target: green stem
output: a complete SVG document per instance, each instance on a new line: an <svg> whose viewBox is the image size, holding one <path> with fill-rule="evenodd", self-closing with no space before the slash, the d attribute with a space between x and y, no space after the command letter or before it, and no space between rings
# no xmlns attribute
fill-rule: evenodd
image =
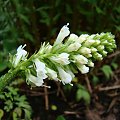
<svg viewBox="0 0 120 120"><path fill-rule="evenodd" d="M20 69L17 68L13 70L8 70L10 71L1 77L0 78L0 92L2 92L6 86L10 83L11 83L11 82L16 76L20 70Z"/></svg>
<svg viewBox="0 0 120 120"><path fill-rule="evenodd" d="M27 68L30 64L31 66L31 62L29 61L32 61L33 57L32 55L28 60L24 61L17 66L16 68L12 69L9 70L8 73L7 73L4 75L0 77L0 92L2 92L7 85L11 83L16 76L17 76L20 71L25 70L25 68ZM37 53L36 55L33 56L36 57L37 57Z"/></svg>

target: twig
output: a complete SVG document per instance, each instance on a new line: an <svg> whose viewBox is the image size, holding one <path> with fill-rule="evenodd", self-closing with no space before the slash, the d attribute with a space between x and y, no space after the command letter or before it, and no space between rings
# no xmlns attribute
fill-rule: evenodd
<svg viewBox="0 0 120 120"><path fill-rule="evenodd" d="M72 115L80 114L80 112L70 111L64 111L64 115L65 114L69 115L67 114Z"/></svg>
<svg viewBox="0 0 120 120"><path fill-rule="evenodd" d="M119 53L120 55L120 51L116 51L116 52L108 56L107 58L110 58L118 55Z"/></svg>
<svg viewBox="0 0 120 120"><path fill-rule="evenodd" d="M48 87L44 87L45 97L45 109L48 110L49 108L49 103L48 96L48 92L47 88ZM47 86L47 83L45 81L45 85Z"/></svg>
<svg viewBox="0 0 120 120"><path fill-rule="evenodd" d="M114 89L120 89L120 85L116 85L116 86L105 87L97 89L100 91L106 91Z"/></svg>
<svg viewBox="0 0 120 120"><path fill-rule="evenodd" d="M45 93L44 92L36 91L31 90L30 92L30 90L22 89L20 87L20 91L25 93L30 96L45 96ZM47 93L48 95L51 94L55 94L56 93L56 89L55 91L52 91Z"/></svg>
<svg viewBox="0 0 120 120"><path fill-rule="evenodd" d="M86 73L85 76L85 81L86 81L89 92L92 93L92 90L89 79Z"/></svg>
<svg viewBox="0 0 120 120"><path fill-rule="evenodd" d="M117 100L117 98L114 98L110 104L107 111L108 112L112 109L115 104Z"/></svg>
<svg viewBox="0 0 120 120"><path fill-rule="evenodd" d="M58 87L57 93L57 97L58 96L60 92L62 96L64 100L64 101L68 101L67 100L62 89L61 90L60 84L61 83L57 82L56 83Z"/></svg>

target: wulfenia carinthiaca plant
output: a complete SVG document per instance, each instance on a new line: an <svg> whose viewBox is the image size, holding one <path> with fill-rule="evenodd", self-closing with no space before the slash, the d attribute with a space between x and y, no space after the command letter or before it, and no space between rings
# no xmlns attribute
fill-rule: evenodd
<svg viewBox="0 0 120 120"><path fill-rule="evenodd" d="M37 53L35 53L30 57L28 59L28 53L25 49L26 44L22 46L22 45L19 46L15 55L10 57L11 68L8 72L7 74L3 75L0 79L0 91L2 91L6 85L8 85L13 79L15 77L21 72L25 74L27 84L31 85L32 86L39 86L37 87L43 86L47 87L49 86L45 86L44 81L46 78L53 80L58 81L64 84L68 84L73 85L72 82L75 76L74 74L79 71L83 74L87 73L90 71L90 67L94 67L94 61L98 60L102 60L108 53L113 51L116 47L115 40L115 36L110 33L104 33L88 35L89 34L82 34L79 36L73 33L70 33L69 26L68 28L68 24L62 27L53 45L44 42L41 46Z"/></svg>

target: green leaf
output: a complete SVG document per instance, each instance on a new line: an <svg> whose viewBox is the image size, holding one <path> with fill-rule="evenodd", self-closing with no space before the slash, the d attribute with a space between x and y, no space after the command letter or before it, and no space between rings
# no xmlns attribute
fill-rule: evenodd
<svg viewBox="0 0 120 120"><path fill-rule="evenodd" d="M105 75L107 79L109 79L113 72L110 66L108 65L104 65L101 69L102 71Z"/></svg>
<svg viewBox="0 0 120 120"><path fill-rule="evenodd" d="M0 72L1 72L7 68L7 62L5 61L1 63L0 64Z"/></svg>
<svg viewBox="0 0 120 120"><path fill-rule="evenodd" d="M90 95L86 88L83 86L79 84L77 84L78 89L76 93L76 100L79 101L82 99L84 100L86 104L89 104L90 102Z"/></svg>
<svg viewBox="0 0 120 120"><path fill-rule="evenodd" d="M5 95L1 94L0 95L0 99L5 100Z"/></svg>
<svg viewBox="0 0 120 120"><path fill-rule="evenodd" d="M59 116L58 116L56 120L65 120L65 118L61 115Z"/></svg>
<svg viewBox="0 0 120 120"><path fill-rule="evenodd" d="M90 93L89 95L88 91L82 91L83 97L84 100L86 104L90 104Z"/></svg>
<svg viewBox="0 0 120 120"><path fill-rule="evenodd" d="M7 112L11 112L9 111L13 109L13 105L14 103L10 100L9 100L5 101L4 111L5 109L6 111Z"/></svg>
<svg viewBox="0 0 120 120"><path fill-rule="evenodd" d="M30 22L28 18L29 17L24 16L26 15L20 14L19 15L20 19L22 19L25 23L30 24Z"/></svg>
<svg viewBox="0 0 120 120"><path fill-rule="evenodd" d="M62 0L56 0L55 2L55 6L58 7L60 5L61 1Z"/></svg>
<svg viewBox="0 0 120 120"><path fill-rule="evenodd" d="M1 108L0 110L0 120L1 120L4 114L4 112Z"/></svg>
<svg viewBox="0 0 120 120"><path fill-rule="evenodd" d="M26 109L23 109L25 113L25 120L30 120L31 116L31 112L33 112Z"/></svg>
<svg viewBox="0 0 120 120"><path fill-rule="evenodd" d="M18 120L17 115L17 113L15 112L13 112L13 120Z"/></svg>
<svg viewBox="0 0 120 120"><path fill-rule="evenodd" d="M99 78L98 77L94 75L92 79L94 85L95 85L99 82Z"/></svg>
<svg viewBox="0 0 120 120"><path fill-rule="evenodd" d="M76 100L78 101L82 99L83 97L83 90L82 89L78 89L76 93Z"/></svg>
<svg viewBox="0 0 120 120"><path fill-rule="evenodd" d="M120 30L120 25L117 26L116 24L115 27L119 32Z"/></svg>
<svg viewBox="0 0 120 120"><path fill-rule="evenodd" d="M96 5L96 10L98 14L103 14L104 12L103 13L102 9L97 6Z"/></svg>
<svg viewBox="0 0 120 120"><path fill-rule="evenodd" d="M117 69L118 68L118 64L117 63L113 63L111 64L114 69Z"/></svg>
<svg viewBox="0 0 120 120"><path fill-rule="evenodd" d="M113 9L119 13L120 13L120 5L119 7L116 7Z"/></svg>
<svg viewBox="0 0 120 120"><path fill-rule="evenodd" d="M20 117L21 117L22 113L22 112L21 108L17 107L14 109L14 113L18 114L16 115Z"/></svg>

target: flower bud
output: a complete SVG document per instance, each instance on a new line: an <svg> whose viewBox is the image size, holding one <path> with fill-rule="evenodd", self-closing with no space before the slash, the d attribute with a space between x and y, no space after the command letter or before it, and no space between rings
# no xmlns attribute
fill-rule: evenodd
<svg viewBox="0 0 120 120"><path fill-rule="evenodd" d="M54 56L50 57L50 60L54 61L61 64L62 65L66 65L70 63L69 60L69 54L67 53L62 53L57 56Z"/></svg>
<svg viewBox="0 0 120 120"><path fill-rule="evenodd" d="M107 53L104 49L101 53L103 57L104 55L104 57L107 56L108 51Z"/></svg>
<svg viewBox="0 0 120 120"><path fill-rule="evenodd" d="M89 72L89 67L87 67L84 65L82 65L78 64L77 66L81 73L84 74Z"/></svg>
<svg viewBox="0 0 120 120"><path fill-rule="evenodd" d="M81 55L77 54L79 55L74 55L73 57L76 63L83 64L87 64L88 63L88 59L82 55Z"/></svg>
<svg viewBox="0 0 120 120"><path fill-rule="evenodd" d="M77 51L81 46L81 44L77 42L73 42L75 43L70 44L67 49L68 53L69 52Z"/></svg>
<svg viewBox="0 0 120 120"><path fill-rule="evenodd" d="M100 44L100 40L95 40L94 44L92 45L94 46L98 46Z"/></svg>
<svg viewBox="0 0 120 120"><path fill-rule="evenodd" d="M43 79L41 79L38 77L33 76L31 73L27 73L26 80L26 81L30 82L29 81L36 85L37 86L42 86L44 82L43 83Z"/></svg>
<svg viewBox="0 0 120 120"><path fill-rule="evenodd" d="M89 60L87 65L90 67L94 67L94 63L90 60Z"/></svg>
<svg viewBox="0 0 120 120"><path fill-rule="evenodd" d="M81 47L79 50L80 53L84 55L86 54L90 54L91 53L91 49L86 47Z"/></svg>
<svg viewBox="0 0 120 120"><path fill-rule="evenodd" d="M79 43L83 43L85 40L86 42L86 40L89 35L87 34L84 34L80 35L78 39Z"/></svg>
<svg viewBox="0 0 120 120"><path fill-rule="evenodd" d="M46 68L46 69L48 77L49 77L54 80L57 80L57 73L53 70L47 67Z"/></svg>
<svg viewBox="0 0 120 120"><path fill-rule="evenodd" d="M72 76L68 73L64 71L61 67L57 67L58 69L59 75L61 80L63 84L70 84L72 80Z"/></svg>
<svg viewBox="0 0 120 120"><path fill-rule="evenodd" d="M88 47L95 43L96 43L96 41L91 39L87 39L84 44L84 46L88 46Z"/></svg>
<svg viewBox="0 0 120 120"><path fill-rule="evenodd" d="M97 53L93 53L93 57L97 60L102 60L103 59L102 55L96 52Z"/></svg>
<svg viewBox="0 0 120 120"><path fill-rule="evenodd" d="M79 38L78 37L77 35L72 33L72 35L71 33L67 41L75 41Z"/></svg>
<svg viewBox="0 0 120 120"><path fill-rule="evenodd" d="M99 51L103 51L105 49L104 45L100 45L98 46L97 47L98 52Z"/></svg>
<svg viewBox="0 0 120 120"><path fill-rule="evenodd" d="M92 54L85 54L84 56L87 58L91 58L92 56Z"/></svg>
<svg viewBox="0 0 120 120"><path fill-rule="evenodd" d="M94 53L98 51L96 48L92 47L91 48L91 52Z"/></svg>

